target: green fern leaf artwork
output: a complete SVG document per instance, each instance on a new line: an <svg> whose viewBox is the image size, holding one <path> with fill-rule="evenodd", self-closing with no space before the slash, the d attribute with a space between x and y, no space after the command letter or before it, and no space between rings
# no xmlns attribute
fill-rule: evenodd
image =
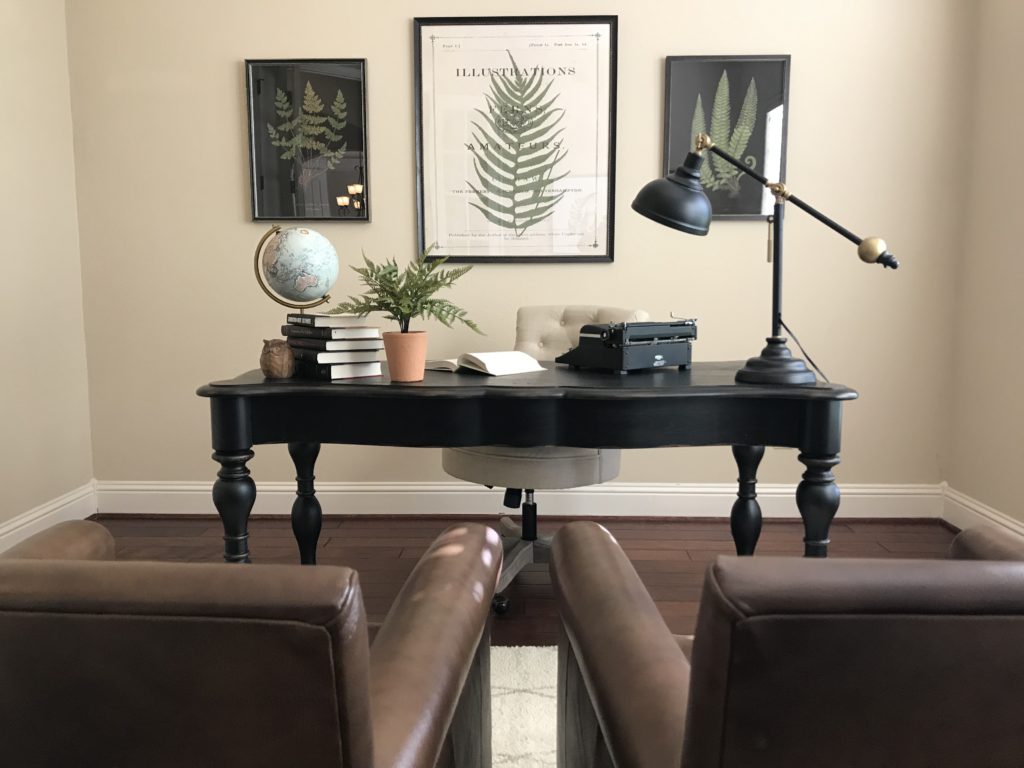
<svg viewBox="0 0 1024 768"><path fill-rule="evenodd" d="M691 128L690 147L694 147L696 143L696 137L702 133L707 133L706 121L701 94L698 92L694 111L691 123ZM707 189L717 189L718 182L711 162L704 162L701 166L701 185Z"/></svg>
<svg viewBox="0 0 1024 768"><path fill-rule="evenodd" d="M724 69L717 86L712 107L709 135L714 143L729 154L740 159L751 168L757 167L757 158L752 155L744 156L757 121L758 93L756 80L751 77L734 126L731 119L732 109L728 72ZM739 170L717 155L711 154L702 167L701 181L705 188L713 191L726 190L733 197L739 194L741 176ZM701 97L699 93L691 123L692 138L702 131L706 120Z"/></svg>
<svg viewBox="0 0 1024 768"><path fill-rule="evenodd" d="M735 157L741 157L746 150L753 132L757 117L758 94L755 80L752 78L747 89L736 124L731 133L728 144L728 152Z"/></svg>
<svg viewBox="0 0 1024 768"><path fill-rule="evenodd" d="M550 93L554 80L545 80L539 67L529 74L519 68L511 53L507 50L514 74L495 73L491 75L489 92L485 93L486 109L476 109L480 119L472 121L472 141L470 145L477 182L466 182L477 198L470 204L491 223L514 232L518 237L553 214L566 191L554 192L550 187L571 172L558 173L556 168L569 154L562 141L564 109L556 106L559 95Z"/></svg>
<svg viewBox="0 0 1024 768"><path fill-rule="evenodd" d="M288 94L283 89L277 88L275 98L275 112L282 121L276 125L266 125L271 145L282 150L279 155L279 159L294 161L297 167L299 185L306 186L315 178L335 168L347 151L347 143L342 133L347 125L347 104L340 88L336 94L329 113L325 115L325 104L308 80L303 93L301 109L296 116Z"/></svg>

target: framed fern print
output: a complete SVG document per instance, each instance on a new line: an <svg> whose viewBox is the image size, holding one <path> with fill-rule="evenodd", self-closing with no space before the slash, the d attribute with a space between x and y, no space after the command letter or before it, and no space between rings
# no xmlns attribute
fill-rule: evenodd
<svg viewBox="0 0 1024 768"><path fill-rule="evenodd" d="M617 16L554 16L544 17L420 18L414 21L417 141L419 238L421 250L433 245L432 257L447 257L453 262L605 262L613 260L614 158Z"/></svg>
<svg viewBox="0 0 1024 768"><path fill-rule="evenodd" d="M679 165L693 146L695 134L707 132L714 143L773 181L785 181L790 56L786 55L769 56L666 56L665 89L664 165L666 175ZM701 182L711 202L714 219L763 219L772 214L774 200L770 192L717 156L708 154L702 167Z"/></svg>
<svg viewBox="0 0 1024 768"><path fill-rule="evenodd" d="M300 59L296 60L249 60L245 61L248 102L252 219L370 221L367 163L366 84L366 59Z"/></svg>

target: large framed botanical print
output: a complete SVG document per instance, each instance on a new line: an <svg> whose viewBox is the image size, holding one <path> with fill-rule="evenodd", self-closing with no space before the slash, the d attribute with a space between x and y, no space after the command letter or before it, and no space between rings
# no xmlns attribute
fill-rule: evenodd
<svg viewBox="0 0 1024 768"><path fill-rule="evenodd" d="M252 219L369 221L369 187L367 167L366 59L299 59L295 60L249 60L245 61L249 118Z"/></svg>
<svg viewBox="0 0 1024 768"><path fill-rule="evenodd" d="M419 235L421 249L433 245L432 257L448 257L453 262L605 262L613 259L617 16L563 16L549 17L417 18L414 23Z"/></svg>
<svg viewBox="0 0 1024 768"><path fill-rule="evenodd" d="M669 56L665 61L664 162L666 175L680 165L693 146L696 133L708 133L714 143L772 181L785 181L789 70L791 58L787 55L769 56ZM711 202L714 219L763 219L773 212L774 198L768 190L715 155L708 153L702 166L701 183Z"/></svg>

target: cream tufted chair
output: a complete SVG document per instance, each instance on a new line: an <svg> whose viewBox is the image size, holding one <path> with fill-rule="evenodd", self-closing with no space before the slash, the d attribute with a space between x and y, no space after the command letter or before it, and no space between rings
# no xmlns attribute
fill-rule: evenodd
<svg viewBox="0 0 1024 768"><path fill-rule="evenodd" d="M522 507L522 526L505 517L500 523L506 554L498 588L499 592L507 588L520 569L532 562L546 562L550 539L538 539L534 490L570 488L602 483L618 475L621 453L616 449L599 449L553 446L526 448L486 446L442 449L442 466L449 475L485 486L506 488L504 504L512 509ZM641 310L586 305L521 307L517 314L515 350L526 352L538 360L550 361L578 344L580 328L585 324L646 321L650 316ZM498 595L493 605L501 613L507 606L507 600Z"/></svg>

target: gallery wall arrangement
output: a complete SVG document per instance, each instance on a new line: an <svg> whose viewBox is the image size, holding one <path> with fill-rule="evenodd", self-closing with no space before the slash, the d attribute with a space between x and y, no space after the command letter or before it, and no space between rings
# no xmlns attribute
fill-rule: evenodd
<svg viewBox="0 0 1024 768"><path fill-rule="evenodd" d="M64 119L41 121L19 153L49 164L15 173L8 190L8 213L31 224L39 203L66 229L64 240L43 239L64 256L60 322L47 334L72 342L59 326L74 322L74 370L64 411L41 415L54 376L49 355L17 353L31 379L23 424L9 424L14 443L44 451L53 431L70 444L66 467L37 467L12 448L7 463L18 479L5 515L51 501L97 477L103 505L140 508L176 481L209 482L208 418L191 394L199 383L255 367L264 337L279 335L284 313L265 298L249 271L256 241L273 225L319 230L337 248L342 264L334 303L359 290L349 265L395 257L402 266L418 254L414 17L616 13L619 46L616 109L614 262L481 264L452 295L489 334L436 328L431 358L512 345L516 306L590 300L642 307L658 318L699 316L702 334L695 360L733 360L755 355L768 326L770 272L764 221L715 220L708 238L682 237L636 214L628 205L643 183L662 175L666 55L791 54L785 179L797 192L864 236L877 229L912 267L884 278L841 255L844 244L787 203L785 318L825 372L865 392L846 420L840 479L861 489L904 484L909 497L892 495L894 511L939 498L941 481L998 509L1013 509L1012 488L993 468L1011 447L999 430L1008 405L950 362L929 317L964 313L970 332L994 337L1012 324L1004 270L1012 269L1012 194L994 188L1000 163L975 152L961 197L944 195L943 170L932 161L973 131L1002 133L1017 120L1005 97L1021 10L996 3L912 0L909 4L815 5L800 32L777 6L743 5L744 24L700 24L692 7L641 2L556 7L537 1L506 8L464 1L355 8L319 1L303 11L299 34L288 33L278 5L206 4L200 25L188 4L38 2L23 4L39 35L18 24L9 30L11 68L29 67L38 86L13 90L27 115L59 102ZM364 170L373 222L342 216L337 201L359 177L329 185L335 219L291 220L253 209L245 60L365 59L369 164ZM352 483L449 482L428 452L338 448L322 457L324 475L340 495ZM634 484L732 482L736 472L722 451L681 449L626 454L621 481ZM254 467L262 483L290 482L295 473L283 446L261 452ZM19 260L33 270L13 283L8 308L20 317L33 306L21 286L48 280L45 259ZM760 471L764 483L789 483L792 473L784 454L768 451ZM201 234L202 248L153 235L173 219ZM914 167L858 182L857 147L868 147L876 168ZM884 327L867 334L852 321L864 307L885 308ZM709 134L721 71L710 75L700 97ZM750 82L729 72L732 131ZM872 105L886 115L876 127L843 117L852 105ZM275 86L261 121L261 140L284 121L274 111ZM677 119L688 145L698 94ZM155 324L123 323L128 314L152 313L172 320ZM337 92L312 83L327 118ZM356 99L345 90L347 130L355 128ZM293 85L292 115L300 114L306 82ZM997 371L1000 346L976 350ZM868 507L870 495L849 494L845 508ZM21 228L27 248L42 244L27 225ZM853 28L873 30L868 42L847 34ZM489 76L479 82L478 97L491 93ZM137 292L140 277L160 290ZM175 103L193 119L169 116ZM212 344L188 343L215 334Z"/></svg>
<svg viewBox="0 0 1024 768"><path fill-rule="evenodd" d="M613 259L615 123L617 18L613 16L420 18L414 21L419 249L433 245L433 256L459 262L607 262Z"/></svg>
<svg viewBox="0 0 1024 768"><path fill-rule="evenodd" d="M363 59L246 60L246 75L249 117L250 169L253 219L370 221L369 204L365 79L367 62Z"/></svg>

